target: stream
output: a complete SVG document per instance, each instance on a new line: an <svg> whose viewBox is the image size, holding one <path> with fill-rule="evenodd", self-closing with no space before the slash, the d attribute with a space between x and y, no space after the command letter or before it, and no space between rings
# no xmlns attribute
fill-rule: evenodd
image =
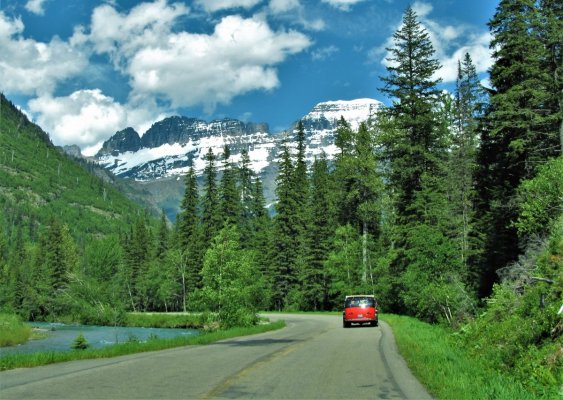
<svg viewBox="0 0 563 400"><path fill-rule="evenodd" d="M193 329L155 328L94 326L84 325L70 325L59 323L33 322L29 324L34 328L47 335L46 338L31 340L24 344L13 346L0 348L0 356L7 354L20 353L27 353L47 351L70 351L73 342L79 334L83 334L90 345L94 348L100 348L118 343L122 343L133 340L143 342L156 337L162 339L168 339L180 336L195 336L199 334L199 330Z"/></svg>

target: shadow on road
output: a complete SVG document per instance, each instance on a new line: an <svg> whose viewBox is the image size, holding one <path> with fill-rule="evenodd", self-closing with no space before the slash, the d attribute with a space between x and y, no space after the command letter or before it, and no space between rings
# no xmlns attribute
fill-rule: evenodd
<svg viewBox="0 0 563 400"><path fill-rule="evenodd" d="M303 340L291 339L281 339L266 338L262 339L237 340L224 341L215 343L220 345L237 346L249 347L253 346L268 346L273 344L277 344L294 343L300 342Z"/></svg>

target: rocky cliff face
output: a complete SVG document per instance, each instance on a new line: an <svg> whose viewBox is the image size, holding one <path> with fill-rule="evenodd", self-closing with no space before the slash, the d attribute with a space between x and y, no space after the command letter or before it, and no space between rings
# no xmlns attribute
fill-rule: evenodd
<svg viewBox="0 0 563 400"><path fill-rule="evenodd" d="M108 140L104 142L102 148L98 153L98 155L110 155L117 156L122 153L129 152L137 152L142 146L141 139L138 133L132 128L129 127L118 132Z"/></svg>
<svg viewBox="0 0 563 400"><path fill-rule="evenodd" d="M184 174L189 166L193 166L197 172L201 172L206 164L204 158L210 147L216 155L222 154L225 144L230 146L232 161L237 162L243 149L248 150L251 161L251 166L255 172L260 173L276 160L279 147L283 141L288 141L291 147L295 139L293 129L281 133L271 134L266 123L246 123L230 118L208 122L199 119L176 116L167 118L154 124L142 137L130 127L118 132L105 143L94 159L103 166L119 176L142 181L147 181ZM334 101L317 104L312 111L302 118L307 138L307 160L311 162L324 151L330 159L335 154L334 135L337 121L342 115L355 130L362 121L366 120L375 113L380 105L378 101L370 99L360 99L349 101Z"/></svg>
<svg viewBox="0 0 563 400"><path fill-rule="evenodd" d="M207 122L198 119L175 116L165 119L156 123L140 138L131 127L117 133L103 144L102 148L95 157L98 162L118 176L134 179L138 181L147 181L184 174L191 165L199 172L203 170L205 163L205 157L210 147L216 155L222 154L225 145L229 145L234 161L238 161L242 150L247 148L253 161L252 167L259 172L263 167L263 163L272 161L269 157L270 150L274 148L273 137L269 132L267 124L246 123L232 119L226 119Z"/></svg>

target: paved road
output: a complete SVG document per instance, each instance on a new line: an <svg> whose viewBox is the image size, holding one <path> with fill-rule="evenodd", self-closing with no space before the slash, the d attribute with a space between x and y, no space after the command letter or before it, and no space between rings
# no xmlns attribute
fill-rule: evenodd
<svg viewBox="0 0 563 400"><path fill-rule="evenodd" d="M281 330L247 337L227 340L210 345L186 347L103 360L77 361L29 369L10 370L0 373L0 399L212 399L216 398L301 399L430 399L429 395L411 374L402 358L398 355L390 328L382 322L377 328L366 327L342 328L341 317L321 315L270 315L272 319L284 318L288 326Z"/></svg>

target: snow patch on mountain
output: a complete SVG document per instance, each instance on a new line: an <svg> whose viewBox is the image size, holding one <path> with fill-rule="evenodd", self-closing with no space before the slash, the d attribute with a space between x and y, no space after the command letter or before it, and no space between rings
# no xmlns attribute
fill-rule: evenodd
<svg viewBox="0 0 563 400"><path fill-rule="evenodd" d="M227 119L208 122L186 117L170 117L154 124L141 138L136 132L129 128L119 132L107 141L96 157L97 161L116 175L141 181L149 181L182 175L192 166L198 175L202 173L207 162L205 158L210 148L218 159L216 164L219 170L223 164L221 160L225 145L229 145L231 152L230 162L240 163L243 150L247 150L250 158L250 167L255 173L260 174L267 170L272 171L269 167L277 162L282 142L294 150L296 145L296 132L295 127L281 134L270 134L266 124L243 123L232 119ZM334 144L334 138L337 121L343 116L353 129L357 130L361 122L366 121L378 111L382 103L373 99L357 99L348 101L341 100L318 103L302 120L306 136L306 161L310 164L323 153L331 160L338 150Z"/></svg>
<svg viewBox="0 0 563 400"><path fill-rule="evenodd" d="M365 98L346 101L342 100L322 102L316 105L303 119L316 120L326 119L326 120L335 125L342 115L350 125L353 130L357 130L361 122L365 122L369 117L375 115L375 114L383 104L377 100Z"/></svg>

